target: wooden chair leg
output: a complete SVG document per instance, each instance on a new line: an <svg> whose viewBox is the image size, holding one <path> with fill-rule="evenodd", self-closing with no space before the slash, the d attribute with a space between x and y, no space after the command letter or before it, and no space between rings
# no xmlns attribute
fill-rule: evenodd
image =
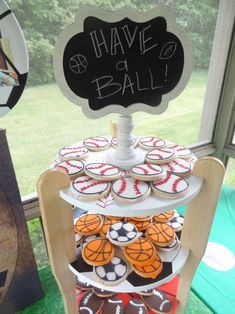
<svg viewBox="0 0 235 314"><path fill-rule="evenodd" d="M54 169L45 171L39 178L37 186L40 207L43 224L47 246L53 274L59 286L64 303L65 313L69 314L73 314L77 313L76 294L75 287L76 277L69 269L68 265L76 259L76 255L75 240L73 224L73 211L72 206L60 198L59 192L60 190L68 187L70 183L69 180L68 175L60 170Z"/></svg>
<svg viewBox="0 0 235 314"><path fill-rule="evenodd" d="M181 246L189 248L189 256L181 272L178 290L177 293L177 298L180 302L176 313L182 313L184 312L192 280L195 272L205 252L206 247L218 199L224 175L224 167L221 161L212 157L205 157L198 160L195 165L193 171L193 175L203 177L204 180L202 188L200 192L189 204L187 208L184 221L184 225L181 237Z"/></svg>

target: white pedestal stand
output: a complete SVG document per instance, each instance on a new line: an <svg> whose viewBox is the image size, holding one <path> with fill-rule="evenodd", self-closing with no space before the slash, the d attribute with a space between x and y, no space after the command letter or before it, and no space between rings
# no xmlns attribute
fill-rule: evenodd
<svg viewBox="0 0 235 314"><path fill-rule="evenodd" d="M121 168L125 170L129 170L133 166L137 164L142 164L146 158L144 153L134 149L133 145L133 138L132 131L134 127L131 114L126 116L120 116L118 120L118 145L116 151L112 151L108 153L106 157L107 163L114 165Z"/></svg>

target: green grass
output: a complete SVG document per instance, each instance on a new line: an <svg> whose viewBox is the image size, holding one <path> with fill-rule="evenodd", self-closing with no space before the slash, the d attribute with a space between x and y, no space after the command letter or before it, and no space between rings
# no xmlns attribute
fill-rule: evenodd
<svg viewBox="0 0 235 314"><path fill-rule="evenodd" d="M62 94L56 85L45 85L43 86L31 87L26 89L20 101L14 109L5 116L1 118L1 127L7 129L7 136L20 189L21 195L25 195L35 191L36 182L39 176L46 168L61 147L72 144L80 139L95 135L102 135L109 134L110 126L110 121L117 118L118 114L112 114L96 120L92 120L85 117L79 106L70 103ZM135 126L134 134L155 134L166 139L183 144L188 144L197 142L207 76L207 72L202 70L198 70L193 72L191 79L187 87L181 95L171 102L166 112L157 116L140 112L133 115Z"/></svg>

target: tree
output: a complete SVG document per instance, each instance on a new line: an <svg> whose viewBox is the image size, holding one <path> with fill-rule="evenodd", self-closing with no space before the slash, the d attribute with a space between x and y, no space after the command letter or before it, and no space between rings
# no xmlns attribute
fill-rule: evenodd
<svg viewBox="0 0 235 314"><path fill-rule="evenodd" d="M133 0L132 2L137 7L143 10L145 10L157 4L162 4L167 5L171 7L175 13L177 23L183 27L189 34L192 40L195 62L195 66L198 67L207 68L209 65L211 49L212 48L214 33L219 2L219 0L152 0Z"/></svg>
<svg viewBox="0 0 235 314"><path fill-rule="evenodd" d="M9 0L8 2L16 16L24 32L26 38L29 54L30 64L29 83L34 84L41 84L53 82L54 78L53 71L52 58L54 46L57 38L66 25L72 23L74 19L75 13L78 9L80 4L87 4L87 0L53 0L49 1L41 0ZM113 0L92 0L89 2L105 9L113 10L125 5L131 5L141 10L147 10L155 5L159 3L169 5L176 13L177 22L188 31L192 39L196 67L208 67L210 58L210 53L212 45L219 0L157 0L123 0L119 1Z"/></svg>
<svg viewBox="0 0 235 314"><path fill-rule="evenodd" d="M34 84L41 84L51 82L53 81L53 65L52 58L55 41L60 33L68 23L72 23L77 6L77 0L53 0L49 1L41 0L10 0L8 1L20 24L25 36L29 54L30 66L29 79L29 83Z"/></svg>

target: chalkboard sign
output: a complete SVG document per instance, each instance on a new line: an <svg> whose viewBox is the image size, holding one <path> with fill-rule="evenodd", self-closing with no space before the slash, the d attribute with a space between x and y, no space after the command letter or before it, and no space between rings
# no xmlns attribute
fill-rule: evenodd
<svg viewBox="0 0 235 314"><path fill-rule="evenodd" d="M169 101L178 95L184 88L190 76L192 67L192 52L190 41L184 31L175 23L169 8L160 6L148 12L140 12L127 7L115 12L106 12L92 6L85 6L79 10L75 23L69 26L61 35L56 45L54 59L54 70L58 84L67 97L73 102L82 106L84 113L90 117L97 117L113 112L128 114L140 110L155 113L159 113L165 111Z"/></svg>

